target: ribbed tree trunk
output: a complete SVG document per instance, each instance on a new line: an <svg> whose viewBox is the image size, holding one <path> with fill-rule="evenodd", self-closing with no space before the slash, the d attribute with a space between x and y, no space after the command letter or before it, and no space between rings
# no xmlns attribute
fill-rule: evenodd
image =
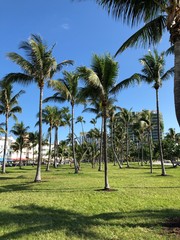
<svg viewBox="0 0 180 240"><path fill-rule="evenodd" d="M39 104L39 131L38 148L38 158L37 167L36 174L34 182L40 182L41 180L41 170L42 154L42 107L43 91L43 87L40 87L40 91Z"/></svg>
<svg viewBox="0 0 180 240"><path fill-rule="evenodd" d="M71 122L72 120L71 124L72 130L72 149L73 157L75 172L75 174L77 174L79 170L78 164L75 156L75 149L74 134L74 105L75 104L71 103L72 109L72 117Z"/></svg>
<svg viewBox="0 0 180 240"><path fill-rule="evenodd" d="M161 164L162 176L165 176L166 174L164 163L163 156L162 145L162 141L160 133L160 124L159 109L159 99L158 92L158 88L154 90L156 90L156 100L157 116L157 121L158 137L159 148L160 154L160 158Z"/></svg>
<svg viewBox="0 0 180 240"><path fill-rule="evenodd" d="M108 167L107 152L107 136L106 125L107 115L106 110L107 112L106 108L106 104L104 102L103 107L103 116L104 120L103 133L103 149L104 165L105 181L105 185L104 190L109 190L110 188L108 180Z"/></svg>
<svg viewBox="0 0 180 240"><path fill-rule="evenodd" d="M8 131L8 113L6 113L6 117L5 130L5 135L4 146L3 157L2 172L2 173L6 173L6 151L7 145Z"/></svg>

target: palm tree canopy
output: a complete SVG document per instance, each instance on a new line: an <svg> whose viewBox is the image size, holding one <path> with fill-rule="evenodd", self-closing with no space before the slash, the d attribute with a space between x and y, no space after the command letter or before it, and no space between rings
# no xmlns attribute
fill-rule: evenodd
<svg viewBox="0 0 180 240"><path fill-rule="evenodd" d="M56 90L56 93L52 96L45 99L44 102L47 102L51 100L59 102L69 101L70 103L74 105L74 104L79 102L78 99L78 94L79 90L78 85L79 75L74 72L71 72L63 71L63 79L53 80L49 81L49 87L52 87L55 92Z"/></svg>
<svg viewBox="0 0 180 240"><path fill-rule="evenodd" d="M11 132L15 135L20 137L24 137L27 133L29 128L29 126L25 126L23 122L19 122L21 123L17 123L12 127Z"/></svg>
<svg viewBox="0 0 180 240"><path fill-rule="evenodd" d="M119 19L126 23L132 27L136 25L141 25L140 29L127 40L118 50L115 55L115 56L125 50L127 47L140 46L146 47L152 44L154 45L160 41L164 31L168 28L172 27L174 19L174 12L177 6L178 8L180 4L176 1L158 0L148 0L144 1L134 0L103 0L96 0L96 2L104 8L108 10L108 13L113 15L117 19Z"/></svg>
<svg viewBox="0 0 180 240"><path fill-rule="evenodd" d="M140 79L148 83L154 83L154 88L158 88L161 87L162 83L162 81L170 79L168 78L174 74L174 67L165 72L165 52L163 52L160 54L158 54L157 50L154 50L154 52L149 51L148 54L144 55L143 57L139 59L140 63L143 65L142 72L144 74L139 74Z"/></svg>
<svg viewBox="0 0 180 240"><path fill-rule="evenodd" d="M17 119L14 113L21 113L22 111L21 107L17 105L18 103L18 99L25 91L22 90L17 93L14 96L12 87L13 88L11 84L7 84L3 81L2 80L0 87L0 114L4 114L5 116L7 113L8 118L12 116L16 121Z"/></svg>
<svg viewBox="0 0 180 240"><path fill-rule="evenodd" d="M38 84L39 87L43 87L45 81L51 79L55 72L59 71L63 65L71 64L74 62L70 60L63 61L63 62L58 64L55 59L52 55L52 53L54 46L53 47L49 49L47 45L42 39L39 35L34 35L32 34L28 41L25 41L21 42L19 48L24 50L25 54L26 54L26 58L23 57L17 53L13 52L8 53L7 56L14 62L21 67L23 73L11 73L6 75L4 79L9 82L19 82L25 84L29 84L34 81Z"/></svg>

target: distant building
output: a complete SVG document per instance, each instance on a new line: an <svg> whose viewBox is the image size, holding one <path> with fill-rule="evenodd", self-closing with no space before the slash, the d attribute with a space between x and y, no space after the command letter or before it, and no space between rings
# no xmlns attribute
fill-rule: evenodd
<svg viewBox="0 0 180 240"><path fill-rule="evenodd" d="M152 134L152 138L153 142L157 142L158 140L158 133L157 118L157 112L155 111L151 111L152 115L152 119L151 120L153 125ZM132 124L129 126L128 133L131 140L136 141L136 137L134 133L133 126L133 124ZM164 125L163 121L163 117L161 112L160 115L160 119L161 123L160 125L162 126ZM162 140L163 137L163 127L162 128L161 130L160 128L160 136ZM133 115L141 113L139 112L133 112Z"/></svg>
<svg viewBox="0 0 180 240"><path fill-rule="evenodd" d="M16 140L11 136L7 138L6 155L6 159L9 160L19 160L19 155L20 155L19 151L15 151L11 148L11 144L15 142ZM23 148L22 153L22 160L32 160L33 158L33 149L28 147L29 148ZM0 159L2 162L4 150L4 145L5 137L0 136ZM47 159L48 157L49 145L43 145L42 148L42 159ZM34 149L35 156L34 154L35 161L37 159L38 153L38 144ZM53 149L53 144L52 147Z"/></svg>

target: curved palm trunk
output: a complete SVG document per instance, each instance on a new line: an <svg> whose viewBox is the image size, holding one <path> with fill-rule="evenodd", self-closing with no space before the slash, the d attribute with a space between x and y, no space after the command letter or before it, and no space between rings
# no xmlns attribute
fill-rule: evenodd
<svg viewBox="0 0 180 240"><path fill-rule="evenodd" d="M104 105L103 108L103 114L104 122L103 131L104 129L103 134L103 149L104 163L105 181L105 185L104 189L106 190L110 189L109 183L108 180L108 168L107 153L107 136L106 125L107 115L106 110L107 112L106 108L106 105Z"/></svg>
<svg viewBox="0 0 180 240"><path fill-rule="evenodd" d="M179 72L180 66L180 40L179 40L174 43L174 51L175 63L175 67L174 84L174 93L175 107L177 120L179 124L180 127L180 70Z"/></svg>
<svg viewBox="0 0 180 240"><path fill-rule="evenodd" d="M51 153L51 149L52 135L52 126L50 126L50 131L49 135L50 133L49 140L49 149L48 162L46 167L46 171L49 171L50 169L50 165Z"/></svg>
<svg viewBox="0 0 180 240"><path fill-rule="evenodd" d="M43 87L40 87L40 91L39 106L39 132L38 147L38 158L37 167L36 174L34 182L40 182L41 180L41 169L42 153L42 107L43 91Z"/></svg>
<svg viewBox="0 0 180 240"><path fill-rule="evenodd" d="M75 155L75 150L74 135L74 104L70 104L72 105L72 121L71 119L72 123L72 127L71 125L72 129L72 146L73 158L75 170L75 173L78 173L78 169L79 171L77 161Z"/></svg>
<svg viewBox="0 0 180 240"><path fill-rule="evenodd" d="M156 89L156 100L157 116L157 120L158 136L159 147L160 155L161 166L162 172L162 176L165 176L166 174L164 163L163 158L162 143L161 137L160 134L160 125L159 110L159 102L158 89Z"/></svg>
<svg viewBox="0 0 180 240"><path fill-rule="evenodd" d="M6 157L6 151L7 145L8 131L8 113L6 113L6 118L5 131L5 135L4 146L3 157L2 172L2 173L6 173L6 161L5 163Z"/></svg>

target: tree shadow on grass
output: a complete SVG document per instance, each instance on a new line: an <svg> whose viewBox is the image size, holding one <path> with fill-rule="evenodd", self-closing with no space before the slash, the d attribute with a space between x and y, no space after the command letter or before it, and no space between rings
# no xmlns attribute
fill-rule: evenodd
<svg viewBox="0 0 180 240"><path fill-rule="evenodd" d="M1 193L4 192L19 191L25 191L30 190L28 191L32 190L31 185L33 183L28 182L27 183L13 184L5 185L0 187L0 191Z"/></svg>
<svg viewBox="0 0 180 240"><path fill-rule="evenodd" d="M20 206L14 207L11 212L0 212L0 226L6 226L13 224L18 224L18 229L14 231L9 228L9 232L3 235L0 239L17 239L21 238L28 239L28 235L32 235L33 233L40 234L44 234L55 231L62 231L65 235L67 239L71 239L74 237L81 239L94 239L92 240L99 239L97 240L104 239L101 233L93 230L94 228L99 226L106 227L107 234L111 226L121 228L127 227L131 228L135 228L137 227L153 229L162 227L162 229L166 227L170 228L170 225L167 226L170 220L175 219L180 219L180 211L175 209L151 210L135 211L122 213L120 212L114 212L108 213L98 214L91 216L81 214L70 210L42 207L35 205L22 206L24 205ZM169 231L168 234L174 233L175 232ZM118 236L115 238L118 239Z"/></svg>

